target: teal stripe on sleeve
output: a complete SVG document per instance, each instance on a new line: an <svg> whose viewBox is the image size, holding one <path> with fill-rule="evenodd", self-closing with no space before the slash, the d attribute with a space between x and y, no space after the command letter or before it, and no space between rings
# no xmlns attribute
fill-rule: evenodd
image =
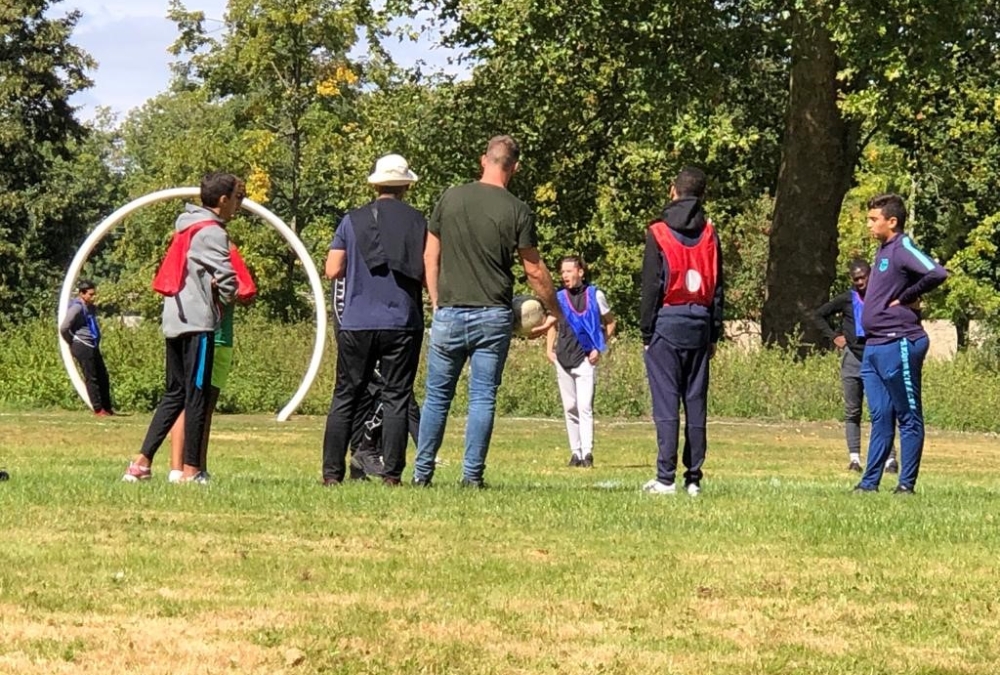
<svg viewBox="0 0 1000 675"><path fill-rule="evenodd" d="M916 247L908 236L903 236L903 245L917 260L921 264L929 271L933 270L935 267L935 263L925 254Z"/></svg>

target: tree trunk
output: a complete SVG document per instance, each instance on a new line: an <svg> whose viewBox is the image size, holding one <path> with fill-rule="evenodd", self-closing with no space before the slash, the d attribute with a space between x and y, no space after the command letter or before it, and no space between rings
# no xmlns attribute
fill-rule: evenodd
<svg viewBox="0 0 1000 675"><path fill-rule="evenodd" d="M819 332L812 326L811 313L827 300L830 287L835 278L838 252L838 221L843 199L850 186L858 150L858 125L844 121L838 106L837 59L836 48L825 25L825 17L798 11L793 17L793 36L789 110L786 123L770 240L765 299L762 316L762 335L766 343L779 345L800 344L804 353L813 345L822 344Z"/></svg>

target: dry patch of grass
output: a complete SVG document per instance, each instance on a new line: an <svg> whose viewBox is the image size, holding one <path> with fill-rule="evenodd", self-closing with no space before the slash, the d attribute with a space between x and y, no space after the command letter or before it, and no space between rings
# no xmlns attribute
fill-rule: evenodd
<svg viewBox="0 0 1000 675"><path fill-rule="evenodd" d="M100 615L50 614L44 618L32 617L13 606L0 606L0 626L5 640L0 657L0 671L28 675L49 675L55 673L91 674L148 673L156 675L235 672L256 674L274 673L282 658L279 651L258 646L243 637L250 632L274 625L285 618L279 614L263 611L234 615L230 613L211 613L197 616L196 620L128 615Z"/></svg>
<svg viewBox="0 0 1000 675"><path fill-rule="evenodd" d="M858 500L847 493L856 476L847 473L840 425L713 423L705 491L700 498L651 499L637 490L652 474L654 440L651 424L601 424L595 470L566 469L562 424L499 420L487 478L495 488L475 493L455 487L461 468L461 423L450 428L434 490L386 490L372 483L328 491L316 485L323 418L299 418L286 427L263 417L218 417L211 461L216 480L207 490L165 485L161 456L153 484L120 485L122 463L141 440L148 418L139 416L98 423L87 415L0 415L5 463L14 477L0 489L0 673L336 673L353 674L500 673L733 675L943 673L993 674L1000 659L1000 622L993 575L1000 538L994 519L1000 460L995 437L934 433L929 440L918 497L906 502L885 493Z"/></svg>

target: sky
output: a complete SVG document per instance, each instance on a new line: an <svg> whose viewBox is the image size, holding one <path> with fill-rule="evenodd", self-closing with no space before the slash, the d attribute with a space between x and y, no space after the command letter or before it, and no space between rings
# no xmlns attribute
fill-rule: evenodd
<svg viewBox="0 0 1000 675"><path fill-rule="evenodd" d="M57 12L79 9L82 15L73 34L72 41L91 55L98 63L97 69L89 74L95 86L73 97L73 103L80 107L81 119L91 119L98 105L110 108L121 117L131 110L167 88L170 75L169 64L173 58L166 50L177 36L176 25L167 19L169 0L64 0L52 8ZM428 40L417 43L385 44L395 58L402 65L411 65L420 58L432 66L439 66L449 72L459 72L460 68L447 66L448 51ZM183 3L188 10L201 10L206 13L206 30L221 29L227 0L188 0ZM365 55L361 52L352 54L355 58Z"/></svg>

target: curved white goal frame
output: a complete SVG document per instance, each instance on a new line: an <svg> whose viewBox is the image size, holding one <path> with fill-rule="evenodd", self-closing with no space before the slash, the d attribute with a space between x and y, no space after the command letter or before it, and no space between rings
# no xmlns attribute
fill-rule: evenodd
<svg viewBox="0 0 1000 675"><path fill-rule="evenodd" d="M286 421L301 403L317 376L325 347L327 316L323 287L317 270L300 239L281 219L268 209L249 199L244 199L242 208L263 219L278 231L289 244L305 268L313 293L316 318L316 335L311 359L305 375L298 389L288 403L277 415L277 421ZM65 318L73 293L75 283L85 263L94 249L108 233L125 218L140 208L159 202L173 199L198 197L201 191L195 187L182 187L155 192L135 200L117 210L100 223L86 239L76 253L64 280L59 298L57 325L57 331ZM92 408L84 383L76 369L69 347L60 336L58 340L63 363L78 394L85 403Z"/></svg>

